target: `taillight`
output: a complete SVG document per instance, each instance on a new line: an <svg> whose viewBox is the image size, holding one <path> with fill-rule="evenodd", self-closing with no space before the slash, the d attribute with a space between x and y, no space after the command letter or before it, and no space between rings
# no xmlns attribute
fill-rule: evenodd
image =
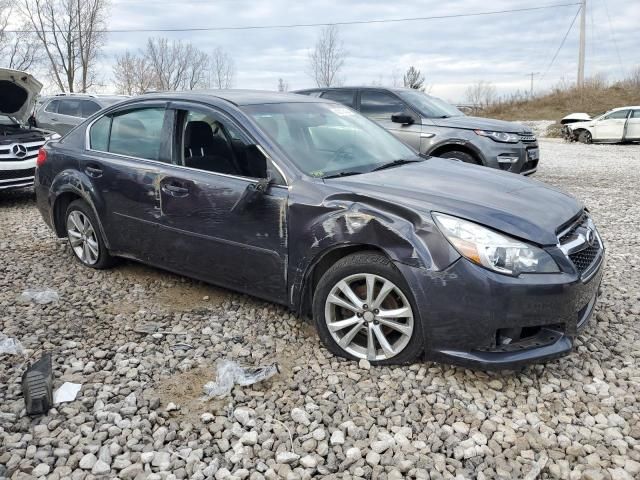
<svg viewBox="0 0 640 480"><path fill-rule="evenodd" d="M37 167L41 167L46 162L47 158L47 154L46 149L43 148L39 149L36 161L36 165Z"/></svg>

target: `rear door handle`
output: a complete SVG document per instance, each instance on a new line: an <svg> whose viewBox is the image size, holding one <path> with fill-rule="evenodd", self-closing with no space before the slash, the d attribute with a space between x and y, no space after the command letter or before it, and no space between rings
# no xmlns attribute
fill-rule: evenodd
<svg viewBox="0 0 640 480"><path fill-rule="evenodd" d="M166 184L162 184L161 188L163 192L170 196L177 197L185 197L189 195L189 189L172 183L168 183Z"/></svg>
<svg viewBox="0 0 640 480"><path fill-rule="evenodd" d="M85 171L90 177L97 178L101 177L103 173L103 171L99 166L95 165L88 165L85 167Z"/></svg>

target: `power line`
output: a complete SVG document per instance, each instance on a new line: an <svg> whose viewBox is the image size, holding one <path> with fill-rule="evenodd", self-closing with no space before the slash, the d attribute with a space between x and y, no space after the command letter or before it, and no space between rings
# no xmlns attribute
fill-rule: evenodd
<svg viewBox="0 0 640 480"><path fill-rule="evenodd" d="M576 13L558 48L555 53L552 59L544 73L541 78L541 82L545 78L550 69L555 61L567 38L576 20L582 9L580 7Z"/></svg>
<svg viewBox="0 0 640 480"><path fill-rule="evenodd" d="M610 16L607 1L603 0L603 2L608 20L609 28L611 37L614 43L615 48L621 70L622 72L624 69L619 50L614 30L612 27L611 17Z"/></svg>
<svg viewBox="0 0 640 480"><path fill-rule="evenodd" d="M442 15L421 17L400 18L394 19L383 19L317 23L295 24L267 25L235 26L223 27L201 27L179 28L135 29L114 29L96 30L100 33L141 33L164 32L186 32L209 31L250 30L283 29L312 27L329 26L333 25L338 26L368 24L379 24L444 19L495 15L507 13L514 13L564 7L579 5L577 2L569 3L555 4L533 7L471 13ZM37 30L5 30L5 32L16 33L37 33ZM54 33L50 30L44 30L43 33Z"/></svg>

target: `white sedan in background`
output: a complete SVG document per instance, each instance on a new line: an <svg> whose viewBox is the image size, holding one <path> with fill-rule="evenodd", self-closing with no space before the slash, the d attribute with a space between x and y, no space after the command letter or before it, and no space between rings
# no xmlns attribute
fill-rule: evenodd
<svg viewBox="0 0 640 480"><path fill-rule="evenodd" d="M563 119L562 123L565 124L569 138L584 143L600 142L607 143L614 143L632 141L640 141L640 106L628 106L613 109L595 118L576 122L573 118L576 114L569 115Z"/></svg>

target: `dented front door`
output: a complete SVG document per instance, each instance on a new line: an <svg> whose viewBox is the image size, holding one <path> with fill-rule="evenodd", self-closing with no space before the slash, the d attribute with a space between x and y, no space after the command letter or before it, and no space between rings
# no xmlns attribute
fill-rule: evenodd
<svg viewBox="0 0 640 480"><path fill-rule="evenodd" d="M247 187L253 180L245 178L169 165L165 165L159 183L161 211L160 223L163 263L173 270L198 277L208 281L276 301L283 301L286 296L286 281L285 272L287 249L287 225L286 220L288 191L285 187L271 186L266 193L242 209L233 209Z"/></svg>

